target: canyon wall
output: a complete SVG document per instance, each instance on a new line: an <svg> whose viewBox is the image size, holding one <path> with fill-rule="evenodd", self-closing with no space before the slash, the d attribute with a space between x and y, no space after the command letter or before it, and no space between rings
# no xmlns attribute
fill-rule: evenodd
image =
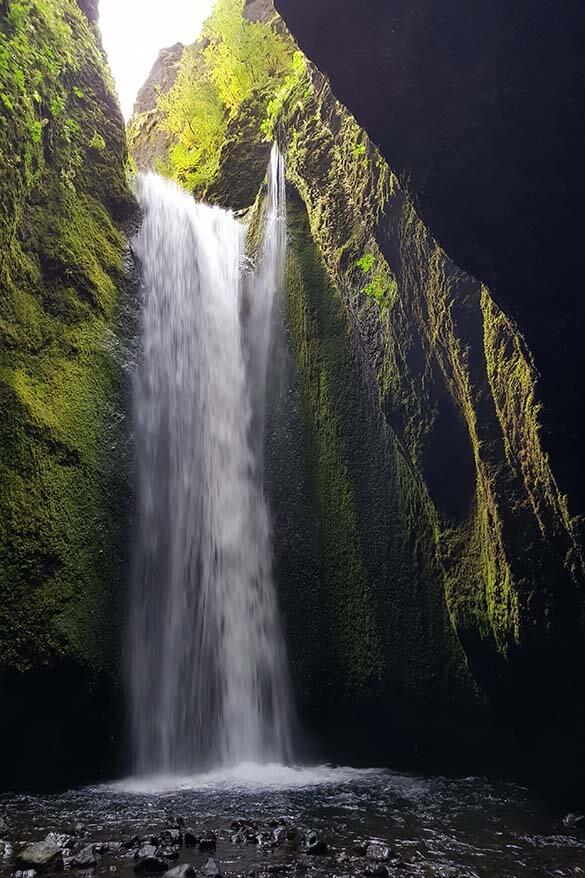
<svg viewBox="0 0 585 878"><path fill-rule="evenodd" d="M40 782L47 776L65 779L84 769L96 773L107 749L119 654L119 625L122 612L128 488L124 457L123 370L118 332L120 292L125 283L126 240L121 228L134 210L126 179L127 152L124 127L97 33L95 4L61 0L8 0L0 4L0 385L2 404L0 443L0 771L4 785Z"/></svg>

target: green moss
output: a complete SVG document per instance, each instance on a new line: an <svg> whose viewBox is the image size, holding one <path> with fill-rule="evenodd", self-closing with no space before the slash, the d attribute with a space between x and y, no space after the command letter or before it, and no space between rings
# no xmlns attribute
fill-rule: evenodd
<svg viewBox="0 0 585 878"><path fill-rule="evenodd" d="M100 49L88 20L73 0L9 0L0 32L0 90L5 96L0 121L0 278L3 294L0 304L0 392L3 414L0 442L0 671L28 669L66 657L96 669L107 662L115 646L113 614L118 600L121 553L114 509L121 527L124 517L116 487L118 477L107 439L121 387L121 376L110 349L123 275L125 240L112 221L112 211L123 217L133 204L126 186L126 150L123 125Z"/></svg>
<svg viewBox="0 0 585 878"><path fill-rule="evenodd" d="M383 664L379 631L357 526L354 492L346 461L341 419L342 401L339 397L340 390L351 371L348 332L338 311L335 292L328 282L300 218L291 213L292 246L287 271L288 309L296 358L303 381L306 414L309 481L313 487L319 525L322 571L321 611L333 621L329 636L336 664L347 687L366 687L381 676Z"/></svg>

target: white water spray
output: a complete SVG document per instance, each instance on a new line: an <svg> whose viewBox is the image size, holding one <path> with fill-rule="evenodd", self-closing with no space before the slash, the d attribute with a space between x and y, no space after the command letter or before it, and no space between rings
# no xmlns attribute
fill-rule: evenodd
<svg viewBox="0 0 585 878"><path fill-rule="evenodd" d="M135 767L139 773L184 773L214 765L233 765L243 761L287 761L291 756L289 682L273 584L270 530L262 479L262 435L272 299L282 279L285 239L283 163L275 148L271 162L265 236L257 279L249 288L249 308L242 308L241 270L245 230L229 212L199 204L173 184L154 175L140 176L136 188L145 218L135 245L143 266L143 354L135 385L134 401L138 464L138 521L130 625L130 686ZM247 313L245 334L241 315Z"/></svg>

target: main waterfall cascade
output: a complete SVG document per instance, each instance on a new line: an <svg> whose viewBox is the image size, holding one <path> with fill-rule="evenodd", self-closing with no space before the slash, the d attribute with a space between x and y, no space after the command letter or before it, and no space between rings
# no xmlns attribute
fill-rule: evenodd
<svg viewBox="0 0 585 878"><path fill-rule="evenodd" d="M244 286L242 271L246 229L229 212L198 203L172 183L152 174L138 177L136 189L145 217L135 245L143 271L142 355L135 379L134 408L137 451L138 514L129 633L129 676L135 769L140 773L188 773L198 769L250 761L287 761L291 755L291 711L287 667L273 583L270 525L264 493L262 456L266 377L273 298L282 281L286 240L283 161L275 146L270 162L264 236L257 270Z"/></svg>

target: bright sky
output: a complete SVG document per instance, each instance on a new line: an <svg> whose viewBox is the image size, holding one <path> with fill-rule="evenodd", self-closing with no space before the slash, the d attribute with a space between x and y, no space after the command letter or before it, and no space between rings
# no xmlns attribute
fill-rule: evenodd
<svg viewBox="0 0 585 878"><path fill-rule="evenodd" d="M130 117L137 92L146 79L160 50L177 42L191 43L198 37L203 22L209 14L213 5L213 0L100 0L100 25L104 44L117 85L124 117Z"/></svg>

